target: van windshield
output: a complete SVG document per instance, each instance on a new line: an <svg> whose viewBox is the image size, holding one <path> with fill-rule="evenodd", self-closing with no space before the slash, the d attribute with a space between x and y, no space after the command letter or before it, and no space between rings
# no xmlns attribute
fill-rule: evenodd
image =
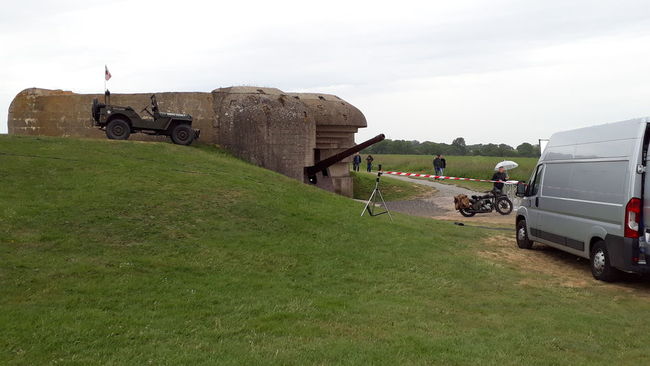
<svg viewBox="0 0 650 366"><path fill-rule="evenodd" d="M529 196L534 196L538 194L541 181L541 179L543 172L543 165L539 165L536 170L532 179L532 181L530 189Z"/></svg>

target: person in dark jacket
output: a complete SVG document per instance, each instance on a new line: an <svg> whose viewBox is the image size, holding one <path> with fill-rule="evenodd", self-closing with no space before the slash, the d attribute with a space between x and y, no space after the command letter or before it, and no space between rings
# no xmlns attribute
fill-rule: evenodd
<svg viewBox="0 0 650 366"><path fill-rule="evenodd" d="M358 152L354 155L353 160L353 171L358 172L360 169L360 165L362 160L360 155Z"/></svg>
<svg viewBox="0 0 650 366"><path fill-rule="evenodd" d="M492 180L497 181L507 181L509 178L506 171L504 167L499 167L497 172L493 173ZM500 193L502 192L504 185L504 183L500 183L496 182L493 185L493 191Z"/></svg>
<svg viewBox="0 0 650 366"><path fill-rule="evenodd" d="M367 165L367 172L371 172L372 170L372 162L374 161L374 157L373 159L372 155L368 155L366 159Z"/></svg>
<svg viewBox="0 0 650 366"><path fill-rule="evenodd" d="M442 176L444 172L444 167L446 164L445 158L444 160L441 155L436 155L435 159L433 160L433 164L436 176L437 175Z"/></svg>

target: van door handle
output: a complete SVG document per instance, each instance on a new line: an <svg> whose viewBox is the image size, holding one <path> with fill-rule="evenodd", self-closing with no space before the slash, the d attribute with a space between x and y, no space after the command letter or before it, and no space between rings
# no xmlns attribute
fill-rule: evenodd
<svg viewBox="0 0 650 366"><path fill-rule="evenodd" d="M539 197L536 197L535 200L535 206L538 207L539 205Z"/></svg>

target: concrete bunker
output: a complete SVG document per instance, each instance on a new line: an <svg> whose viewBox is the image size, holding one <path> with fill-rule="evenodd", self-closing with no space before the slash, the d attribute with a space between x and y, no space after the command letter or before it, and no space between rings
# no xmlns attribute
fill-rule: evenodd
<svg viewBox="0 0 650 366"><path fill-rule="evenodd" d="M305 181L305 168L310 167L355 145L354 136L358 129L368 126L365 117L358 109L335 95L312 93L287 93L275 88L242 86L215 89L211 92L174 92L156 93L161 109L191 114L194 119L193 126L202 130L200 142L218 144L237 156L252 163L281 173L298 180ZM9 108L8 125L10 134L105 138L104 133L93 126L90 110L93 98L104 98L99 94L79 94L68 91L32 88L21 91L14 99ZM328 166L325 179L318 179L318 186L343 195L352 196L352 182L348 168L349 156ZM148 104L151 93L111 94L111 104L131 106L137 110ZM164 137L137 134L134 139L161 141Z"/></svg>

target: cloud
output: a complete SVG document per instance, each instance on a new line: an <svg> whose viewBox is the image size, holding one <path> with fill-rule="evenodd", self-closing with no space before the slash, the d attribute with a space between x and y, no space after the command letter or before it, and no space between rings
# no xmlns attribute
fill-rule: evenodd
<svg viewBox="0 0 650 366"><path fill-rule="evenodd" d="M650 8L642 1L458 1L451 2L407 1L398 2L332 1L321 3L298 1L203 2L199 1L43 1L29 0L7 5L0 16L0 43L7 56L0 59L0 132L6 131L6 111L11 100L18 91L31 86L101 93L104 64L108 64L114 76L109 85L113 92L180 91L206 91L229 85L253 85L274 86L288 91L307 90L335 93L359 107L368 118L369 128L359 134L360 139L383 131L390 138L448 141L457 136L465 136L469 143L534 141L560 129L648 114L642 94L647 95L647 42L650 35Z"/></svg>

